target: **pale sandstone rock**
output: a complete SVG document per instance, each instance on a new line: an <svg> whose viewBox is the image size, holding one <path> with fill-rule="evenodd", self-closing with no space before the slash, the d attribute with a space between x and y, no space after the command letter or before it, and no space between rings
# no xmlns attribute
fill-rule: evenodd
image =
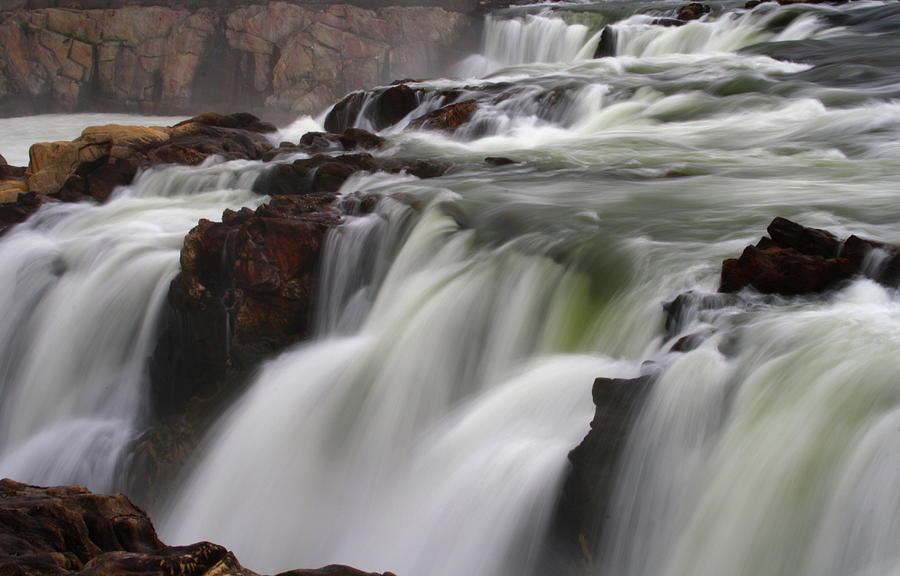
<svg viewBox="0 0 900 576"><path fill-rule="evenodd" d="M18 180L5 180L0 182L0 203L4 203L15 202L19 196L27 193L28 189L27 185L24 181Z"/></svg>

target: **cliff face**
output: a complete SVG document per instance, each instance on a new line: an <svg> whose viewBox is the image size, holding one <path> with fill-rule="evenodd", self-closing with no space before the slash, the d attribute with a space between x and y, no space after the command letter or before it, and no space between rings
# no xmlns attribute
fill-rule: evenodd
<svg viewBox="0 0 900 576"><path fill-rule="evenodd" d="M73 9L71 0L12 0L21 7L0 12L0 44L5 48L0 58L0 115L77 110L132 111L148 113L192 113L199 109L253 109L276 113L319 112L347 92L400 78L433 76L436 70L475 48L479 21L469 10L468 1L443 3L445 8L402 0L359 3L277 2L242 4L212 0L166 1L116 0L113 8ZM110 5L112 0L87 0L80 5Z"/></svg>

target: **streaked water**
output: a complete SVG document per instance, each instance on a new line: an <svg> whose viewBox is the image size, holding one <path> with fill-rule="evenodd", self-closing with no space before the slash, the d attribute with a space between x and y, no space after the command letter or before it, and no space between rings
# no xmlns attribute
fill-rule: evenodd
<svg viewBox="0 0 900 576"><path fill-rule="evenodd" d="M900 71L897 66L899 3L858 2L839 7L762 5L752 11L717 12L679 28L658 26L654 19L673 15L676 5L617 3L519 9L494 15L487 23L484 51L460 64L460 77L413 84L425 91L413 116L436 108L447 89L480 102L473 121L454 133L420 132L401 125L386 129L389 156L449 158L456 169L434 181L381 175L351 178L341 192L365 191L383 198L374 214L350 217L328 239L316 338L268 362L247 392L214 426L175 493L156 512L164 540L180 543L206 538L225 544L256 570L271 571L335 562L402 574L479 575L588 573L617 576L890 575L900 572L900 464L898 446L900 300L896 288L859 279L825 295L782 299L745 293L717 310L696 310L682 322L681 333L664 342L662 303L686 291L715 292L721 262L760 237L774 216L900 244L895 189L900 177ZM589 391L594 377L634 377L650 369L660 374L627 442L607 520L592 563L555 557L548 537L570 449L579 443L593 414ZM709 337L688 353L670 353L673 338L698 331ZM615 36L615 56L593 58L606 24ZM508 156L519 163L497 168L484 167L485 156ZM291 129L297 134L315 123L307 117Z"/></svg>

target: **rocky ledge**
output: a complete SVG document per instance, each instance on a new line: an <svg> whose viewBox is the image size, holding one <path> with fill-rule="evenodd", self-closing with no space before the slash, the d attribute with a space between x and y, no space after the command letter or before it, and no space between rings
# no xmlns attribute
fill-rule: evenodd
<svg viewBox="0 0 900 576"><path fill-rule="evenodd" d="M724 260L722 267L720 292L734 292L750 287L764 294L796 295L823 291L855 276L861 275L889 285L895 285L900 278L900 247L866 239L853 235L841 241L831 232L814 228L808 228L784 218L776 217L767 228L770 237L764 237L754 246L747 246L739 258Z"/></svg>
<svg viewBox="0 0 900 576"><path fill-rule="evenodd" d="M12 576L61 576L65 575L106 576L259 576L254 572L242 567L233 554L221 546L207 542L175 547L167 546L159 540L150 518L124 495L96 495L79 486L46 488L30 486L5 479L0 481L0 574ZM363 572L344 566L334 565L315 570L295 570L282 573L278 576L392 576Z"/></svg>

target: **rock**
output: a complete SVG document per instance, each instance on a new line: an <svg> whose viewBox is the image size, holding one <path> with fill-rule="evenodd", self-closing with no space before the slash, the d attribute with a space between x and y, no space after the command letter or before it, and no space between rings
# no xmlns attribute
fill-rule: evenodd
<svg viewBox="0 0 900 576"><path fill-rule="evenodd" d="M356 128L347 128L343 132L338 139L345 150L368 149L378 149L382 147L385 142L384 138L363 130Z"/></svg>
<svg viewBox="0 0 900 576"><path fill-rule="evenodd" d="M278 196L256 210L226 211L218 224L204 219L187 235L181 255L181 272L171 283L163 327L151 363L153 403L160 415L184 413L186 401L194 397L209 398L217 395L233 380L238 379L262 359L292 343L307 338L310 332L319 271L319 262L326 233L341 222L340 213L330 206L335 196L328 194L309 194L302 196Z"/></svg>
<svg viewBox="0 0 900 576"><path fill-rule="evenodd" d="M346 180L353 174L361 171L398 173L404 171L420 178L430 178L442 175L450 168L449 164L432 160L402 161L375 157L367 153L357 153L334 156L318 154L310 158L300 159L290 164L278 164L254 182L254 191L271 196L284 195L300 195L325 192L330 193L337 192Z"/></svg>
<svg viewBox="0 0 900 576"><path fill-rule="evenodd" d="M44 196L35 194L36 193L26 193L18 196L14 201L0 204L0 236L6 233L13 225L23 222L43 204L48 199Z"/></svg>
<svg viewBox="0 0 900 576"><path fill-rule="evenodd" d="M63 200L76 201L89 197L104 202L116 187L129 184L139 169L157 164L172 163L191 165L199 164L212 155L220 155L228 159L260 159L273 147L264 134L275 130L273 126L245 112L229 115L205 114L170 127L152 127L111 125L87 127L78 138L70 142L39 143L31 147L27 184L30 191L47 195L57 195Z"/></svg>
<svg viewBox="0 0 900 576"><path fill-rule="evenodd" d="M594 55L595 59L599 58L615 56L617 41L615 29L610 26L605 26L601 33L601 37Z"/></svg>
<svg viewBox="0 0 900 576"><path fill-rule="evenodd" d="M122 494L96 495L79 486L45 488L30 486L5 479L0 481L0 574L22 576L260 576L240 565L234 555L222 546L206 542L185 546L169 547L160 541L147 514ZM314 570L296 570L284 572L278 576L394 576L390 573L380 574L362 572L346 566L333 565Z"/></svg>
<svg viewBox="0 0 900 576"><path fill-rule="evenodd" d="M695 2L683 6L678 9L676 17L678 20L687 21L696 20L709 13L711 10L710 6Z"/></svg>
<svg viewBox="0 0 900 576"><path fill-rule="evenodd" d="M416 128L438 130L453 130L466 123L470 120L479 107L477 101L470 99L443 107L411 121L410 126Z"/></svg>
<svg viewBox="0 0 900 576"><path fill-rule="evenodd" d="M405 84L400 84L391 87L379 95L376 100L373 121L376 130L380 130L398 123L419 106L418 96L419 92L410 88Z"/></svg>
<svg viewBox="0 0 900 576"><path fill-rule="evenodd" d="M795 295L824 291L858 274L863 274L877 281L889 283L900 274L900 247L866 240L853 236L843 243L827 231L806 227L782 218L775 218L768 227L769 237L763 237L757 245L746 247L739 259L724 260L722 269L719 292L735 292L749 286L762 293ZM879 255L879 265L868 266L868 258L874 254Z"/></svg>
<svg viewBox="0 0 900 576"><path fill-rule="evenodd" d="M569 469L565 479L557 512L556 524L564 545L579 551L588 565L593 564L604 523L609 516L612 493L615 485L615 473L631 424L636 417L651 389L653 380L649 375L633 379L619 379L597 378L593 385L592 394L596 410L587 435L578 446L569 453Z"/></svg>
<svg viewBox="0 0 900 576"><path fill-rule="evenodd" d="M504 157L486 157L484 160L485 164L492 166L502 166L514 164L518 162L512 159Z"/></svg>
<svg viewBox="0 0 900 576"><path fill-rule="evenodd" d="M334 105L327 115L324 124L326 130L333 133L337 133L355 126L358 118L363 106L368 98L368 95L364 92L355 92L345 97Z"/></svg>

